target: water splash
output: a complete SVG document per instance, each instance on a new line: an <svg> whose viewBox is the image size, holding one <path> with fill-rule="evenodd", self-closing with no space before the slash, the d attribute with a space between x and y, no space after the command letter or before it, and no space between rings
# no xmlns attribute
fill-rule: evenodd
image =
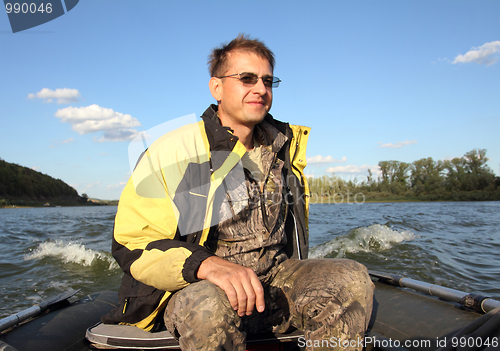
<svg viewBox="0 0 500 351"><path fill-rule="evenodd" d="M326 243L318 245L310 249L309 258L322 258L328 255L339 258L344 257L346 253L367 252L376 252L391 249L393 245L405 241L411 241L416 237L413 232L406 230L397 231L383 225L376 224L366 227L356 228L350 231L347 235L338 237Z"/></svg>
<svg viewBox="0 0 500 351"><path fill-rule="evenodd" d="M96 264L100 264L104 263L109 265L110 270L118 268L118 265L114 259L108 254L104 252L101 252L87 248L83 244L71 243L66 243L62 241L51 241L42 243L32 252L24 256L24 260L41 259L47 257L54 257L62 259L62 262L67 263L76 263L87 267Z"/></svg>

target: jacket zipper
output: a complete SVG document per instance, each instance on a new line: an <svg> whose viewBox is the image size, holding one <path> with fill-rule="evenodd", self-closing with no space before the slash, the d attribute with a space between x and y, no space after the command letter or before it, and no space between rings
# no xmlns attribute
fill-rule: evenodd
<svg viewBox="0 0 500 351"><path fill-rule="evenodd" d="M290 213L291 213L293 218L294 224L295 234L297 249L298 256L299 260L302 260L301 250L300 246L300 242L298 232L297 223L296 218L294 214L293 209L296 204L294 201L294 206L292 206ZM291 167L298 171L300 175L302 173L295 167L294 162L296 156L298 151L299 143L300 142L296 141L296 146L293 157L290 162L291 163ZM302 179L299 179L300 183L302 183ZM293 131L292 134L293 136Z"/></svg>
<svg viewBox="0 0 500 351"><path fill-rule="evenodd" d="M129 298L125 298L124 302L124 306L122 312L122 314L125 314L129 300Z"/></svg>
<svg viewBox="0 0 500 351"><path fill-rule="evenodd" d="M289 211L291 212L294 223L295 235L297 248L298 254L298 259L301 260L302 260L302 258L300 244L297 227L297 224L295 216L293 212L294 211Z"/></svg>
<svg viewBox="0 0 500 351"><path fill-rule="evenodd" d="M272 162L270 167L263 182L262 183L262 187L260 190L260 194L261 210L263 218L264 226L271 234L272 230L269 226L267 213L265 205L266 199L266 198L264 190L266 186L272 167L273 167L277 157L277 153L274 153Z"/></svg>

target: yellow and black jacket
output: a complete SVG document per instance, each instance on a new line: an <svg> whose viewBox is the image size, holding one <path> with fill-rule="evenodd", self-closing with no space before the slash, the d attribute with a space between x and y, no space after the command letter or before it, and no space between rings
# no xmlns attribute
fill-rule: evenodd
<svg viewBox="0 0 500 351"><path fill-rule="evenodd" d="M211 105L204 113L200 122L184 126L159 138L144 153L138 163L121 196L115 221L112 253L124 272L119 294L120 306L100 319L105 323L134 325L150 332L163 318L156 318L164 308L170 294L198 280L196 274L201 262L214 254L208 249L207 238L217 236L217 206L227 190L227 181L246 150L229 128L221 126L216 114L217 106ZM303 170L306 165L306 146L310 128L278 122L268 114L264 120L286 136L287 140L277 155L284 163L283 173L287 181L287 198L290 214L285 223L287 243L284 249L289 258L307 258L308 248L308 218L309 190Z"/></svg>

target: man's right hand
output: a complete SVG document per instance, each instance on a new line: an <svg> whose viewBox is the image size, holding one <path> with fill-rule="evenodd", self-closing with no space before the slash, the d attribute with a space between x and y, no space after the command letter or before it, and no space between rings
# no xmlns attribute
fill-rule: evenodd
<svg viewBox="0 0 500 351"><path fill-rule="evenodd" d="M245 315L251 315L255 305L258 312L263 312L265 308L264 291L262 286L257 276L253 270L228 261L216 256L211 256L203 261L200 266L197 275L198 278L210 281L221 288L226 294L231 305L241 318Z"/></svg>

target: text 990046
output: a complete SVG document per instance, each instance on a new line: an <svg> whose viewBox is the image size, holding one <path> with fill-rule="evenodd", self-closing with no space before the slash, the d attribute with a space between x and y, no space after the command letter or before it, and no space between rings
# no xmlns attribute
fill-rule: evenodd
<svg viewBox="0 0 500 351"><path fill-rule="evenodd" d="M41 4L33 3L6 3L5 5L7 14L14 13L23 13L25 14L30 13L34 14L38 12L41 13L52 13L52 3L39 3Z"/></svg>

